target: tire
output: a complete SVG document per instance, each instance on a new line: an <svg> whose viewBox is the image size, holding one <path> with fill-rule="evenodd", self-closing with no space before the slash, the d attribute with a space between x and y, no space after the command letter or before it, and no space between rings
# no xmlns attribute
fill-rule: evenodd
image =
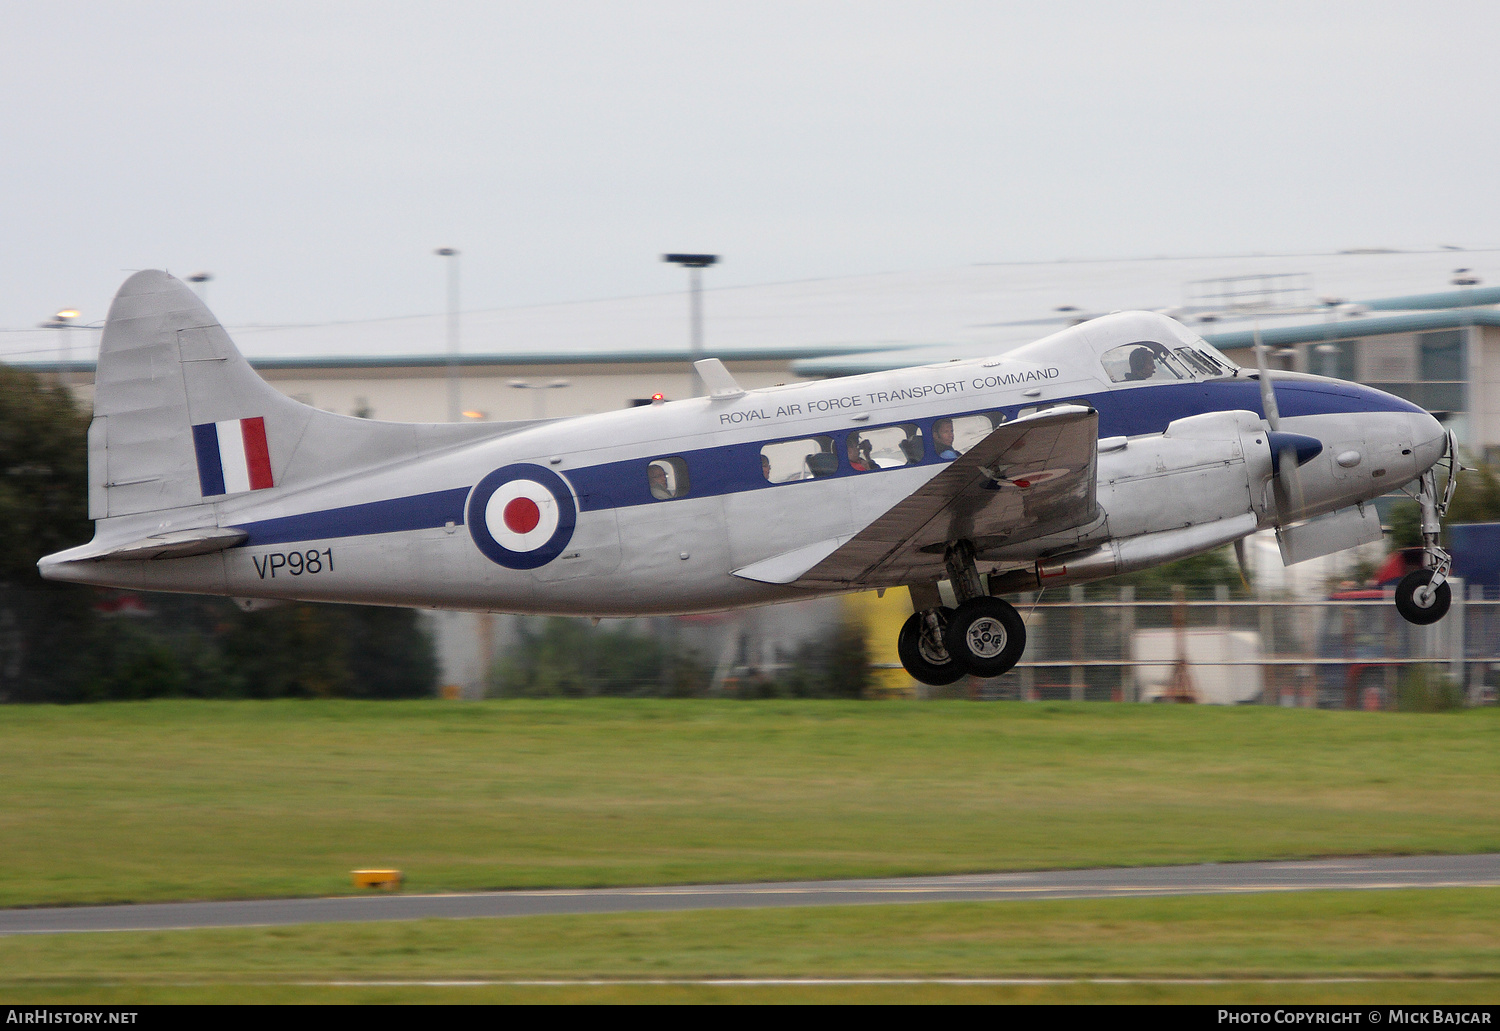
<svg viewBox="0 0 1500 1031"><path fill-rule="evenodd" d="M972 675L983 678L997 677L1008 671L1020 660L1026 644L1026 629L1023 621L1013 606L999 599L991 597L978 597L963 603L954 612L945 630L945 643L951 656Z"/></svg>
<svg viewBox="0 0 1500 1031"><path fill-rule="evenodd" d="M1395 604L1401 616L1409 622L1418 625L1430 625L1441 619L1447 612L1451 604L1451 590L1446 582L1439 586L1425 606L1419 603L1416 591L1429 583L1433 575L1432 569L1422 569L1411 572L1402 578L1395 591Z"/></svg>
<svg viewBox="0 0 1500 1031"><path fill-rule="evenodd" d="M947 652L938 654L922 639L923 622L922 613L914 613L904 624L898 636L898 655L905 670L915 679L930 686L945 686L959 680L967 672L962 665L952 660ZM946 625L953 610L940 607L937 611L940 624Z"/></svg>

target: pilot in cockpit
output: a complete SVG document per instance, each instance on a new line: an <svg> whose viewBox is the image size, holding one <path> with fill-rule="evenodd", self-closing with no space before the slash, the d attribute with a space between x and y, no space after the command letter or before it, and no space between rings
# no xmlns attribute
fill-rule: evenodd
<svg viewBox="0 0 1500 1031"><path fill-rule="evenodd" d="M1133 350L1129 358L1130 370L1123 379L1127 381L1137 381L1150 380L1156 373L1156 358L1149 348L1141 346Z"/></svg>

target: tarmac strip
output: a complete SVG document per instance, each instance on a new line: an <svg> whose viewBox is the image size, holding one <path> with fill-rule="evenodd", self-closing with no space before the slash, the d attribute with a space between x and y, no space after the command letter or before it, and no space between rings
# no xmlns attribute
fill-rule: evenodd
<svg viewBox="0 0 1500 1031"><path fill-rule="evenodd" d="M1395 975L1387 977L1237 977L1233 978L1089 977L1022 978L982 977L750 978L629 978L474 980L357 980L250 982L259 986L338 987L594 987L671 986L744 987L906 985L995 986L1048 986L1077 984L1104 985L1299 985L1414 983L1456 984L1495 980L1481 977L1426 977ZM201 987L240 982L194 982L172 986Z"/></svg>
<svg viewBox="0 0 1500 1031"><path fill-rule="evenodd" d="M1287 891L1500 886L1499 853L1453 856L1377 857L1306 861L1212 864L848 880L586 889L561 889L420 895L388 894L323 898L218 901L0 910L0 934L17 934L188 929L439 918L452 919L523 916L970 901L1130 897Z"/></svg>

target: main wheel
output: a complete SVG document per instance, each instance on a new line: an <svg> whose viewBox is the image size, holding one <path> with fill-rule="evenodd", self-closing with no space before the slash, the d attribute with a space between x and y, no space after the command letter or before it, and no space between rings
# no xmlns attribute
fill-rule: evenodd
<svg viewBox="0 0 1500 1031"><path fill-rule="evenodd" d="M981 596L962 603L954 612L945 632L945 644L950 655L971 674L984 678L996 677L1010 670L1020 659L1025 647L1026 633L1024 622L1013 606L997 598Z"/></svg>
<svg viewBox="0 0 1500 1031"><path fill-rule="evenodd" d="M957 662L953 661L941 639L933 642L925 632L925 621L921 613L914 613L904 624L898 636L898 655L903 666L914 679L931 686L945 686L958 680L967 671ZM945 627L952 613L950 609L940 607L937 611L940 627Z"/></svg>
<svg viewBox="0 0 1500 1031"><path fill-rule="evenodd" d="M1395 592L1395 604L1401 616L1409 622L1418 625L1429 625L1438 621L1447 613L1451 603L1451 589L1446 581L1433 591L1425 590L1434 575L1432 569L1420 569L1407 574L1399 583Z"/></svg>

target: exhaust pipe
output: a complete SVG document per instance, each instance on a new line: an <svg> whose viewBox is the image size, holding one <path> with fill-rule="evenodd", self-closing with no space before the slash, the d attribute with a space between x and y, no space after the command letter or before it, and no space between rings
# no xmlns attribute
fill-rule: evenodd
<svg viewBox="0 0 1500 1031"><path fill-rule="evenodd" d="M1200 554L1247 536L1257 529L1257 518L1252 512L1241 515L1203 524L1146 534L1104 544L1091 550L1070 555L1038 559L1032 569L1013 570L990 578L989 591L992 596L1097 580Z"/></svg>

